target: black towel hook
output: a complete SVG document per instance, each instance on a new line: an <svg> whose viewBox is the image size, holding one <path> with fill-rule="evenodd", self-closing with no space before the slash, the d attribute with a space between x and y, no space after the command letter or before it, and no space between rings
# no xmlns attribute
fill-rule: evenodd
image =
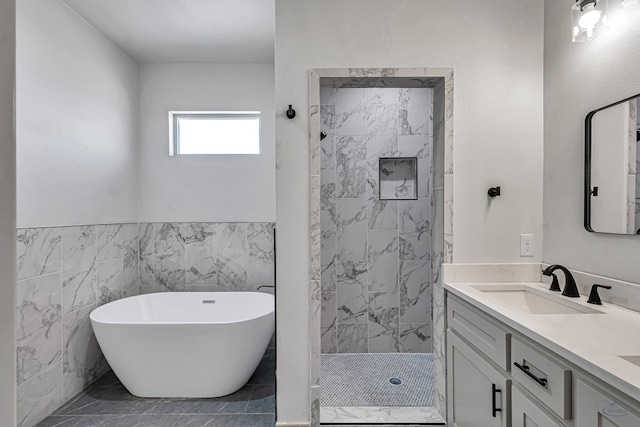
<svg viewBox="0 0 640 427"><path fill-rule="evenodd" d="M291 104L290 104L288 109L286 112L286 116L287 118L292 119L296 116L296 113L294 109L293 109Z"/></svg>

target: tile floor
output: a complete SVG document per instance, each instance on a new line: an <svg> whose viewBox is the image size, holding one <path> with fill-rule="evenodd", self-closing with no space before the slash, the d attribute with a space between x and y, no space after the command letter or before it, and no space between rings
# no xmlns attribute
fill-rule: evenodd
<svg viewBox="0 0 640 427"><path fill-rule="evenodd" d="M145 399L130 395L111 371L86 390L68 402L39 424L38 427L88 427L92 426L127 427L273 427L275 423L275 353L273 348L268 348L259 366L247 385L232 395L211 399Z"/></svg>

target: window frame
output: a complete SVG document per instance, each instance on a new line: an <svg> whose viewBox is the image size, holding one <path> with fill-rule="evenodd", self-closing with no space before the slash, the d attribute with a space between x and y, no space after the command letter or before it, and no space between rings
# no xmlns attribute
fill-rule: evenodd
<svg viewBox="0 0 640 427"><path fill-rule="evenodd" d="M261 137L261 111L169 111L169 156L247 156L260 155L262 150ZM181 118L194 119L199 119L203 120L210 119L258 119L258 153L204 153L184 154L180 153L179 122Z"/></svg>

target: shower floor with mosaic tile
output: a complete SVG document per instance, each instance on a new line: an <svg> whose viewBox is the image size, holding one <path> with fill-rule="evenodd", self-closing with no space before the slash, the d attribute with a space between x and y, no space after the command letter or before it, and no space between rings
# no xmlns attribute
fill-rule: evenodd
<svg viewBox="0 0 640 427"><path fill-rule="evenodd" d="M320 381L321 419L322 423L349 422L385 423L392 422L406 422L430 424L442 424L442 418L433 407L434 394L433 371L433 354L368 353L348 354L321 354L321 377Z"/></svg>

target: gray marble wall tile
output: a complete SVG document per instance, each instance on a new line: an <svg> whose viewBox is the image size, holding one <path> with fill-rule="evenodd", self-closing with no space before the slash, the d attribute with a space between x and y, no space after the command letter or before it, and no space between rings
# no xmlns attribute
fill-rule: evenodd
<svg viewBox="0 0 640 427"><path fill-rule="evenodd" d="M154 284L172 291L180 291L185 289L185 240L184 236L186 225L177 223L156 223L154 226L154 258L153 262Z"/></svg>
<svg viewBox="0 0 640 427"><path fill-rule="evenodd" d="M430 200L425 199L410 201L399 201L400 259L405 260L424 259L428 259L431 250L430 211Z"/></svg>
<svg viewBox="0 0 640 427"><path fill-rule="evenodd" d="M427 135L431 133L432 110L432 104L431 99L433 90L425 88L409 88L400 90L399 113L399 126L401 135Z"/></svg>
<svg viewBox="0 0 640 427"><path fill-rule="evenodd" d="M406 260L400 262L400 322L405 323L426 324L431 322L431 308L432 304L431 297L432 292L431 285L431 269L430 260Z"/></svg>
<svg viewBox="0 0 640 427"><path fill-rule="evenodd" d="M319 104L309 105L309 142L310 140L309 149L309 170L311 174L316 176L320 174L321 143L320 139L321 127L321 121L322 119Z"/></svg>
<svg viewBox="0 0 640 427"><path fill-rule="evenodd" d="M398 288L398 234L397 230L390 230L383 229L379 230L368 230L368 248L367 252L368 262L368 288L369 292L397 292Z"/></svg>
<svg viewBox="0 0 640 427"><path fill-rule="evenodd" d="M166 291L184 291L186 285L185 282L184 253L170 253L166 254L155 254L154 268L154 285L162 287Z"/></svg>
<svg viewBox="0 0 640 427"><path fill-rule="evenodd" d="M61 271L61 228L34 228L32 229L23 229L17 230L16 252L17 258L16 272L18 280Z"/></svg>
<svg viewBox="0 0 640 427"><path fill-rule="evenodd" d="M270 223L251 223L247 225L247 237L249 261L248 265L247 278L249 284L271 284L275 283L274 273L274 226Z"/></svg>
<svg viewBox="0 0 640 427"><path fill-rule="evenodd" d="M63 364L63 396L65 400L70 398L81 391L97 379L98 373L98 361L102 355L91 326L89 314L96 306L89 306L63 316L63 343L64 347Z"/></svg>
<svg viewBox="0 0 640 427"><path fill-rule="evenodd" d="M364 353L368 352L368 325L365 323L356 324L350 323L338 323L337 332L337 353Z"/></svg>
<svg viewBox="0 0 640 427"><path fill-rule="evenodd" d="M66 227L62 229L62 262L63 284L63 312L68 313L96 302L97 291L96 284L97 280L96 269L97 248L96 243L96 226L80 226L78 227Z"/></svg>
<svg viewBox="0 0 640 427"><path fill-rule="evenodd" d="M323 230L321 234L321 266L335 264L337 257L337 232L329 229L330 230Z"/></svg>
<svg viewBox="0 0 640 427"><path fill-rule="evenodd" d="M61 361L62 355L61 345L62 335L62 280L60 272L23 280L17 282L17 328L16 332L17 368L17 380L19 384Z"/></svg>
<svg viewBox="0 0 640 427"><path fill-rule="evenodd" d="M154 223L140 223L138 226L139 230L138 234L139 246L139 251L141 255L153 254L155 251L154 245L155 239Z"/></svg>
<svg viewBox="0 0 640 427"><path fill-rule="evenodd" d="M342 260L366 260L367 238L367 199L339 199L336 201L337 223L337 248L338 258Z"/></svg>
<svg viewBox="0 0 640 427"><path fill-rule="evenodd" d="M246 288L247 284L248 251L247 248L247 235L246 224L238 223L229 223L227 224L218 224L217 238L218 250L218 258L217 262L218 270L218 290L237 290Z"/></svg>
<svg viewBox="0 0 640 427"><path fill-rule="evenodd" d="M366 261L339 261L337 267L337 293L336 300L338 321L345 323L367 323L367 318L368 301L367 296L367 265Z"/></svg>
<svg viewBox="0 0 640 427"><path fill-rule="evenodd" d="M454 184L454 175L445 175L445 186L443 194L443 201L444 205L443 210L444 236L444 240L443 263L453 263L453 222L454 196L453 192Z"/></svg>
<svg viewBox="0 0 640 427"><path fill-rule="evenodd" d="M323 105L335 105L336 101L336 98L337 88L333 87L320 87L320 104Z"/></svg>
<svg viewBox="0 0 640 427"><path fill-rule="evenodd" d="M371 353L388 353L400 351L399 337L398 296L398 292L387 293L369 292L369 306L368 310L369 318L368 345L368 351Z"/></svg>
<svg viewBox="0 0 640 427"><path fill-rule="evenodd" d="M97 263L97 288L98 302L100 305L117 300L122 298L123 288L123 259L122 257Z"/></svg>
<svg viewBox="0 0 640 427"><path fill-rule="evenodd" d="M320 105L320 125L321 131L323 131L328 135L335 135L335 128L336 114L335 105Z"/></svg>
<svg viewBox="0 0 640 427"><path fill-rule="evenodd" d="M313 279L310 284L310 296L311 294L310 307L311 313L309 325L310 341L310 358L317 361L320 357L321 351L321 337L319 333L321 326L321 302L322 296L320 282ZM320 364L314 364L310 370L310 381L312 386L319 385L320 381ZM311 331L317 332L312 334Z"/></svg>
<svg viewBox="0 0 640 427"><path fill-rule="evenodd" d="M321 230L336 230L337 228L336 208L335 187L335 183L321 184L320 204L321 202L320 221Z"/></svg>
<svg viewBox="0 0 640 427"><path fill-rule="evenodd" d="M322 328L320 331L321 335L321 353L337 353L337 324L330 327Z"/></svg>
<svg viewBox="0 0 640 427"><path fill-rule="evenodd" d="M337 276L336 260L335 256L330 263L321 267L321 286L323 291L326 292L331 291L336 292Z"/></svg>
<svg viewBox="0 0 640 427"><path fill-rule="evenodd" d="M122 257L123 243L123 224L109 224L107 225L100 225L96 226L97 242L97 261L100 262L120 257Z"/></svg>
<svg viewBox="0 0 640 427"><path fill-rule="evenodd" d="M123 297L127 297L137 295L139 292L139 273L138 269L139 259L139 249L138 224L125 224L123 227L123 233L124 237L123 242Z"/></svg>
<svg viewBox="0 0 640 427"><path fill-rule="evenodd" d="M432 153L433 147L431 135L405 135L398 137L398 148L399 156L404 157L417 157L418 198L430 198L432 191L433 159Z"/></svg>
<svg viewBox="0 0 640 427"><path fill-rule="evenodd" d="M340 89L336 94L335 114L335 128L338 135L366 135L366 116L365 112L367 99L365 91L359 88L353 89Z"/></svg>
<svg viewBox="0 0 640 427"><path fill-rule="evenodd" d="M432 327L431 323L427 324L405 324L401 323L399 328L400 340L400 348L401 352L410 353L432 353L432 341L431 337L432 331Z"/></svg>
<svg viewBox="0 0 640 427"><path fill-rule="evenodd" d="M326 328L335 326L337 319L337 310L336 291L323 291L322 294L321 321L321 327Z"/></svg>
<svg viewBox="0 0 640 427"><path fill-rule="evenodd" d="M367 163L366 136L338 136L335 141L336 159L336 196L339 198L361 198L366 196L367 192Z"/></svg>
<svg viewBox="0 0 640 427"><path fill-rule="evenodd" d="M368 229L398 229L398 201L379 200L377 196L369 198L367 203L368 211Z"/></svg>
<svg viewBox="0 0 640 427"><path fill-rule="evenodd" d="M320 216L321 212L321 200L320 175L313 175L310 179L310 203L309 207L310 213L310 233L309 237L310 247L310 277L312 281L321 281L321 236L320 232L321 226L321 220Z"/></svg>
<svg viewBox="0 0 640 427"><path fill-rule="evenodd" d="M321 173L320 171L322 185L336 183L336 141L337 137L333 135L329 135L321 141Z"/></svg>
<svg viewBox="0 0 640 427"><path fill-rule="evenodd" d="M64 400L62 386L62 363L57 363L41 373L22 383L17 388L17 427L32 427L41 421L61 405Z"/></svg>
<svg viewBox="0 0 640 427"><path fill-rule="evenodd" d="M185 285L217 285L217 257L214 248L216 229L215 224L209 223L187 223L184 230L185 236Z"/></svg>

